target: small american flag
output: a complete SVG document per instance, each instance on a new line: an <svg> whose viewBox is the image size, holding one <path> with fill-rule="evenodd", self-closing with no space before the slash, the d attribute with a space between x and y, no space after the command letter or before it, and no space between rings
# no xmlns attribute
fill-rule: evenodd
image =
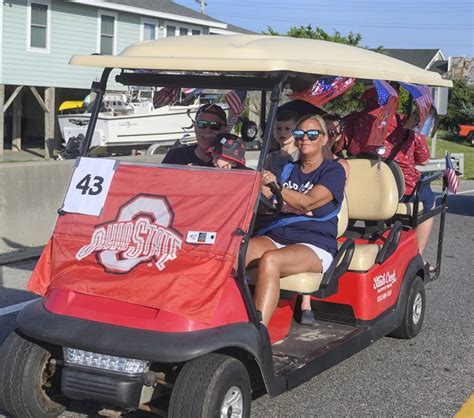
<svg viewBox="0 0 474 418"><path fill-rule="evenodd" d="M232 112L232 116L227 125L227 131L230 132L236 123L239 117L245 106L245 100L247 95L247 91L241 90L232 90L226 94L224 98L226 102L229 106Z"/></svg>
<svg viewBox="0 0 474 418"><path fill-rule="evenodd" d="M387 82L383 80L374 80L374 85L378 98L378 103L381 107L381 110L373 124L367 143L367 145L377 147L381 146L386 138L388 128L392 119L395 115L398 101L398 95L395 89Z"/></svg>
<svg viewBox="0 0 474 418"><path fill-rule="evenodd" d="M447 180L447 190L452 193L456 194L459 186L459 180L457 176L456 171L453 166L451 158L449 154L446 154L446 165L445 172L444 174Z"/></svg>
<svg viewBox="0 0 474 418"><path fill-rule="evenodd" d="M178 87L165 87L160 90L155 92L153 96L153 105L155 109L165 106L177 100L181 89Z"/></svg>
<svg viewBox="0 0 474 418"><path fill-rule="evenodd" d="M182 92L186 94L187 96L182 100L180 104L183 106L187 106L192 104L197 97L203 93L204 89L192 88L194 89L182 89ZM188 92L184 91L186 90L191 90Z"/></svg>
<svg viewBox="0 0 474 418"><path fill-rule="evenodd" d="M430 88L426 86L422 85L404 83L400 83L402 87L406 89L410 94L415 102L418 108L420 121L419 126L423 125L430 111L433 101Z"/></svg>

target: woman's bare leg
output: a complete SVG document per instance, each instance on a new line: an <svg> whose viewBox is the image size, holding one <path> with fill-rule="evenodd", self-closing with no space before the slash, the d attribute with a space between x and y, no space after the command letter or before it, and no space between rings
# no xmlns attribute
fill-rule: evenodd
<svg viewBox="0 0 474 418"><path fill-rule="evenodd" d="M268 238L261 236L263 237L255 237L250 239L246 255L246 266L250 265L255 266L257 265L258 261L266 251L275 250L277 248L273 241Z"/></svg>
<svg viewBox="0 0 474 418"><path fill-rule="evenodd" d="M312 250L303 245L294 244L281 249L267 251L261 257L259 263L258 278L255 290L254 298L257 310L261 311L263 325L268 325L272 315L278 304L280 287L280 277L303 272L313 272L317 273L322 272L322 264L320 259L316 256Z"/></svg>

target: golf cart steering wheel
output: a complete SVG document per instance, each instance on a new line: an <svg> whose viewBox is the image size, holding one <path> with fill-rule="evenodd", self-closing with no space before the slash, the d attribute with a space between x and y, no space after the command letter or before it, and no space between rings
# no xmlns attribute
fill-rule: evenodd
<svg viewBox="0 0 474 418"><path fill-rule="evenodd" d="M260 197L258 212L259 215L267 217L276 217L280 215L283 205L283 199L282 195L281 190L276 183L272 182L268 186L274 195L276 201L276 205L273 199L267 198L265 195L261 194Z"/></svg>

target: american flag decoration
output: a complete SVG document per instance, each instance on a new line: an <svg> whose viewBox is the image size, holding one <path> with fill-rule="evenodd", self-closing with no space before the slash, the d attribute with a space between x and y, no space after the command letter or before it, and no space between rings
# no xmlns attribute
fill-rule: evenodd
<svg viewBox="0 0 474 418"><path fill-rule="evenodd" d="M155 92L153 96L153 105L155 109L165 106L178 100L181 88L177 87L165 87Z"/></svg>
<svg viewBox="0 0 474 418"><path fill-rule="evenodd" d="M454 168L450 155L447 153L445 157L446 159L446 166L444 174L445 178L446 176L447 184L447 191L456 194L459 186L459 180L457 176L456 171Z"/></svg>
<svg viewBox="0 0 474 418"><path fill-rule="evenodd" d="M339 76L337 77L329 77L318 79L315 83L305 90L301 92L295 92L288 97L296 101L298 99L306 101L318 107L337 97L350 89L356 80L355 78L348 78Z"/></svg>
<svg viewBox="0 0 474 418"><path fill-rule="evenodd" d="M422 127L428 116L431 108L433 104L433 100L430 88L424 85L411 84L407 83L400 83L403 88L407 90L412 97L416 104L418 108L420 121L419 122L419 126Z"/></svg>
<svg viewBox="0 0 474 418"><path fill-rule="evenodd" d="M192 89L182 89L182 92L186 94L187 96L182 100L180 104L183 106L186 106L191 105L198 96L201 95L204 90L205 89L200 89L194 88Z"/></svg>
<svg viewBox="0 0 474 418"><path fill-rule="evenodd" d="M374 80L374 85L378 98L378 104L382 108L373 124L367 143L368 146L380 147L387 136L387 130L393 117L395 116L398 100L398 95L395 89L387 82L383 80Z"/></svg>
<svg viewBox="0 0 474 418"><path fill-rule="evenodd" d="M229 107L232 112L232 116L228 122L227 127L227 132L230 132L238 120L245 106L245 100L247 95L247 91L243 90L232 90L227 93L224 98L225 102L229 105Z"/></svg>

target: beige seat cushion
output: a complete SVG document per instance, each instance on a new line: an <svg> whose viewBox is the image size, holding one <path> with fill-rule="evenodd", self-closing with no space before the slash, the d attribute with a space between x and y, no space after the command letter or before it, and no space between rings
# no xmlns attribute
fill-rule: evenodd
<svg viewBox="0 0 474 418"><path fill-rule="evenodd" d="M354 250L353 256L349 266L348 270L353 271L368 271L374 264L379 251L379 245L375 244L356 244ZM342 243L338 243L338 247L340 247Z"/></svg>
<svg viewBox="0 0 474 418"><path fill-rule="evenodd" d="M398 206L396 213L398 215L408 215L412 217L414 204L410 202L406 203L399 203ZM423 203L419 202L418 212L421 213L423 210Z"/></svg>
<svg viewBox="0 0 474 418"><path fill-rule="evenodd" d="M397 184L394 176L388 165L382 162L378 168L377 161L366 159L349 159L348 162L350 166L350 174L344 190L348 201L349 219L378 221L392 218L397 209L399 198L399 194Z"/></svg>

